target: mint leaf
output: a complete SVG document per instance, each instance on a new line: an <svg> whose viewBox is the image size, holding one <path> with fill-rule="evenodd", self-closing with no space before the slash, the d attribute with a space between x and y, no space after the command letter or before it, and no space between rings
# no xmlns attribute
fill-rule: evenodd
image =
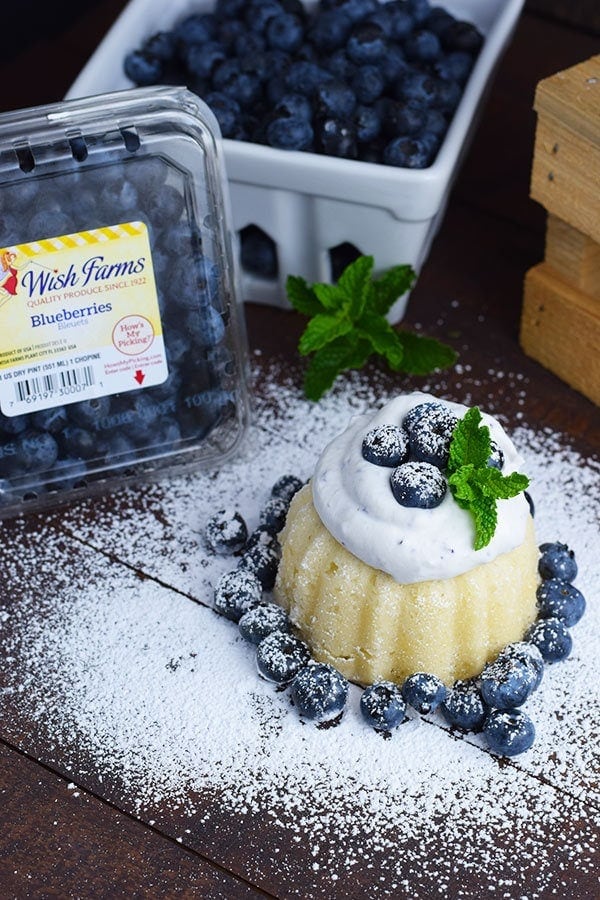
<svg viewBox="0 0 600 900"><path fill-rule="evenodd" d="M313 290L302 277L290 275L286 281L286 292L289 300L294 309L303 314L309 316L315 315L323 311L323 307Z"/></svg>
<svg viewBox="0 0 600 900"><path fill-rule="evenodd" d="M307 398L316 401L330 388L338 375L344 370L360 368L365 364L371 352L370 344L355 338L341 337L316 352L312 358L305 375L304 387Z"/></svg>
<svg viewBox="0 0 600 900"><path fill-rule="evenodd" d="M514 497L527 488L529 480L526 476L515 472L505 476L496 468L489 465L491 442L489 427L483 424L480 410L473 406L455 426L451 442L448 467L448 482L452 495L459 506L472 514L475 527L474 549L479 550L488 545L494 536L497 523L497 501Z"/></svg>
<svg viewBox="0 0 600 900"><path fill-rule="evenodd" d="M348 319L344 319L334 315L322 313L314 316L310 321L300 339L299 346L299 352L303 355L319 350L327 344L344 335L353 329L352 322Z"/></svg>
<svg viewBox="0 0 600 900"><path fill-rule="evenodd" d="M332 385L336 375L348 368L361 368L372 353L384 358L393 371L423 374L451 365L457 356L451 348L435 340L394 329L386 319L386 313L397 298L412 286L416 274L410 265L395 266L373 280L374 257L361 255L346 268L336 284L318 283L310 285L300 276L289 276L286 282L287 295L294 309L311 318L299 341L299 352L303 355L315 354L306 373L305 391L313 399L317 399Z"/></svg>
<svg viewBox="0 0 600 900"><path fill-rule="evenodd" d="M356 320L362 315L373 290L371 278L374 262L373 256L360 256L345 268L338 281L338 288L344 297L349 315Z"/></svg>
<svg viewBox="0 0 600 900"><path fill-rule="evenodd" d="M449 346L433 338L404 331L399 334L403 351L402 370L410 374L425 375L437 369L443 369L453 365L457 358L457 353Z"/></svg>
<svg viewBox="0 0 600 900"><path fill-rule="evenodd" d="M479 467L487 467L491 452L491 441L489 427L484 425L480 426L482 419L481 413L478 407L473 407L468 410L463 419L458 422L453 433L448 464L448 472L451 473L463 466L471 465Z"/></svg>
<svg viewBox="0 0 600 900"><path fill-rule="evenodd" d="M313 291L322 305L327 311L336 312L340 311L344 308L343 295L340 291L337 285L333 285L325 283L317 283L312 286Z"/></svg>
<svg viewBox="0 0 600 900"><path fill-rule="evenodd" d="M373 291L374 295L373 310L381 315L385 315L396 300L412 287L416 278L416 273L410 265L398 265L389 269L373 282Z"/></svg>
<svg viewBox="0 0 600 900"><path fill-rule="evenodd" d="M475 530L474 549L479 550L488 545L492 539L496 529L497 523L497 509L495 501L490 498L482 498L472 509L475 525Z"/></svg>
<svg viewBox="0 0 600 900"><path fill-rule="evenodd" d="M359 320L356 327L361 335L370 343L375 352L385 357L391 368L397 370L403 365L403 349L400 336L384 318L372 312L365 312Z"/></svg>

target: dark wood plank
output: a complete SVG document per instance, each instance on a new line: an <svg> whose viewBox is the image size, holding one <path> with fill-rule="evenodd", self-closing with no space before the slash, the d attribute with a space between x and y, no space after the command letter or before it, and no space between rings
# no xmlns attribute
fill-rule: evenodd
<svg viewBox="0 0 600 900"><path fill-rule="evenodd" d="M215 900L241 900L265 896L177 843L103 802L73 783L0 743L0 828L2 835L2 853L0 857L0 883L3 897L44 897L113 898L117 896L132 898L152 897L211 898Z"/></svg>

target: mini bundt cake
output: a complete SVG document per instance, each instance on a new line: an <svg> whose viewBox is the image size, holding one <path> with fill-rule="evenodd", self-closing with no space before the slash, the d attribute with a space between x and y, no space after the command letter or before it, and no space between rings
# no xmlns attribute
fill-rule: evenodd
<svg viewBox="0 0 600 900"><path fill-rule="evenodd" d="M275 598L285 608L317 660L330 663L355 683L366 684L385 679L400 683L413 672L431 672L449 684L473 676L507 644L520 639L536 617L536 597L538 552L529 502L523 490L497 503L495 531L478 550L474 518L448 487L448 452L455 426L469 408L415 393L398 397L372 415L356 417L323 451L311 480L294 496L281 537L282 555L275 587ZM483 412L480 419L489 430L491 452L487 465L501 470L503 475L522 471L523 461L499 422Z"/></svg>

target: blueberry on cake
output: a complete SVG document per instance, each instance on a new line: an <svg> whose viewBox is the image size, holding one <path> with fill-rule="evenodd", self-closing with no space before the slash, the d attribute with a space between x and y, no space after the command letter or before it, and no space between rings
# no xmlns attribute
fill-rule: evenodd
<svg viewBox="0 0 600 900"><path fill-rule="evenodd" d="M282 552L274 593L318 661L332 665L351 680L363 685L383 681L401 684L414 672L429 672L447 685L476 676L508 644L521 640L537 617L538 552L521 456L499 422L484 412L417 392L395 398L373 414L356 417L322 452L311 480L293 498L280 539Z"/></svg>

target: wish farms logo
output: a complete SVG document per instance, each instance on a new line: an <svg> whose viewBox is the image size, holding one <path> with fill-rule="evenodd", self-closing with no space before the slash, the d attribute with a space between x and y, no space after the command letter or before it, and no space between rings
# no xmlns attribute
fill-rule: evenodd
<svg viewBox="0 0 600 900"><path fill-rule="evenodd" d="M77 309L64 308L52 313L39 311L30 315L31 328L47 325L55 325L75 319L85 318L112 311L112 302L101 302L101 294L126 288L132 283L130 279L143 273L146 267L146 257L107 263L104 256L100 254L88 257L80 266L72 263L65 269L52 268L33 258L22 257L19 261L17 253L12 250L5 250L0 256L3 269L0 286L0 306L11 297L19 297L30 310L87 297L90 305Z"/></svg>

